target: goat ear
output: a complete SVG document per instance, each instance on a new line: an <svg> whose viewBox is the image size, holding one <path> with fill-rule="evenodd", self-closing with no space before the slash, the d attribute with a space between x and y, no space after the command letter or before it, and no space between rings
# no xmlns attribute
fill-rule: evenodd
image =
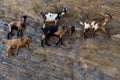
<svg viewBox="0 0 120 80"><path fill-rule="evenodd" d="M41 12L41 15L43 15L43 12Z"/></svg>
<svg viewBox="0 0 120 80"><path fill-rule="evenodd" d="M106 12L105 15L106 16L110 16L110 14Z"/></svg>
<svg viewBox="0 0 120 80"><path fill-rule="evenodd" d="M33 38L31 36L27 35L28 38Z"/></svg>
<svg viewBox="0 0 120 80"><path fill-rule="evenodd" d="M67 7L65 7L62 9L68 10Z"/></svg>
<svg viewBox="0 0 120 80"><path fill-rule="evenodd" d="M23 37L21 37L21 41L24 41L25 36Z"/></svg>
<svg viewBox="0 0 120 80"><path fill-rule="evenodd" d="M26 15L22 15L24 16L21 16L21 18L30 18Z"/></svg>
<svg viewBox="0 0 120 80"><path fill-rule="evenodd" d="M63 10L65 13L69 13L68 8L64 7L66 8L63 8Z"/></svg>
<svg viewBox="0 0 120 80"><path fill-rule="evenodd" d="M112 17L109 13L105 13L105 16L112 18Z"/></svg>
<svg viewBox="0 0 120 80"><path fill-rule="evenodd" d="M66 11L67 9L68 8L63 8L63 11Z"/></svg>

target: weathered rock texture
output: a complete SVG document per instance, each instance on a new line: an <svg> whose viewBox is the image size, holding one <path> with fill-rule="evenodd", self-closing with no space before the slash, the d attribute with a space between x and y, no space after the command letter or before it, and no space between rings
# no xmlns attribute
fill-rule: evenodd
<svg viewBox="0 0 120 80"><path fill-rule="evenodd" d="M120 0L0 0L0 80L120 80ZM70 24L75 26L76 28L76 32L71 36L65 36L64 41L65 45L66 43L66 48L61 47L60 44L57 48L53 45L49 47L42 48L40 44L40 40L41 32L40 28L42 27L42 20L40 14L40 12L48 12L61 11L63 7L67 7L70 12L68 15L62 17L58 24ZM24 35L31 35L33 38L33 42L30 47L30 51L28 51L24 48L19 49L19 55L17 56L12 56L8 58L6 58L5 53L6 46L1 42L6 39L6 35L8 30L7 26L3 25L3 21L4 22L8 23L14 20L19 20L20 16L24 15L25 14L26 14L32 17L32 20L31 18L27 20L27 28L25 32L24 31ZM80 20L83 21L87 18L93 19L102 18L105 12L109 13L113 16L113 20L108 22L106 26L110 31L110 33L111 37L109 39L102 31L98 30L94 39L90 38L83 40L82 34L80 30L82 29L82 26L78 24ZM57 38L53 38L55 39L52 43L54 44L56 39Z"/></svg>

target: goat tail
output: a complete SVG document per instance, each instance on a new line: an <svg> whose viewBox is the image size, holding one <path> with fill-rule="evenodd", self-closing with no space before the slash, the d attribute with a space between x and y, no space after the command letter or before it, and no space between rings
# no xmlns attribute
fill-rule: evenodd
<svg viewBox="0 0 120 80"><path fill-rule="evenodd" d="M83 25L84 25L84 23L80 21L80 24Z"/></svg>
<svg viewBox="0 0 120 80"><path fill-rule="evenodd" d="M47 29L42 27L41 30L45 33L49 32L46 30Z"/></svg>
<svg viewBox="0 0 120 80"><path fill-rule="evenodd" d="M41 29L44 33L44 28L42 28Z"/></svg>
<svg viewBox="0 0 120 80"><path fill-rule="evenodd" d="M45 28L41 28L42 32L46 34L46 32Z"/></svg>
<svg viewBox="0 0 120 80"><path fill-rule="evenodd" d="M9 30L9 33L11 31L11 27L10 24L5 23L5 24L3 25L8 26Z"/></svg>
<svg viewBox="0 0 120 80"><path fill-rule="evenodd" d="M8 26L8 24L6 23L3 25Z"/></svg>
<svg viewBox="0 0 120 80"><path fill-rule="evenodd" d="M43 15L43 12L41 12L41 15Z"/></svg>
<svg viewBox="0 0 120 80"><path fill-rule="evenodd" d="M12 25L8 24L9 30L10 33L11 31L11 26Z"/></svg>
<svg viewBox="0 0 120 80"><path fill-rule="evenodd" d="M74 31L75 33L75 27L73 25L71 29L71 35Z"/></svg>
<svg viewBox="0 0 120 80"><path fill-rule="evenodd" d="M6 23L4 25L8 26L9 30L10 33L11 30L11 25Z"/></svg>

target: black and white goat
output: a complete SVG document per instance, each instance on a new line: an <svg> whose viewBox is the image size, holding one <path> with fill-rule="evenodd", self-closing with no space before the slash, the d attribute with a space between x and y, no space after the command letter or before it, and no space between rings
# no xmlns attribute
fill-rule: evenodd
<svg viewBox="0 0 120 80"><path fill-rule="evenodd" d="M60 12L54 12L50 13L52 12L45 13L41 12L41 13L43 20L43 28L45 28L45 24L48 22L55 22L55 25L61 17L62 16L66 14L66 13L70 13L69 12L67 8L62 8L64 9Z"/></svg>
<svg viewBox="0 0 120 80"><path fill-rule="evenodd" d="M50 25L48 26L44 27L46 28L41 28L43 32L41 38L41 46L44 47L43 43L44 43L45 40L46 45L49 46L48 41L49 40L51 36L56 36L60 39L56 42L56 47L60 41L62 45L64 45L62 41L62 39L65 34L66 33L70 33L71 34L75 31L75 27L71 26L67 26L57 25Z"/></svg>
<svg viewBox="0 0 120 80"><path fill-rule="evenodd" d="M85 32L91 29L93 29L94 30L92 34L92 37L96 36L95 35L96 30L100 29L107 34L109 35L107 36L110 36L108 32L106 31L105 26L108 21L108 20L112 20L112 16L110 14L106 13L105 12L104 18L100 20L88 20L88 18L85 22L81 22L80 20L80 24L84 27L83 33L84 31L84 38L86 38L86 36Z"/></svg>
<svg viewBox="0 0 120 80"><path fill-rule="evenodd" d="M12 23L6 24L4 25L7 25L9 27L9 31L7 35L7 37L9 40L11 36L12 38L14 30L18 31L17 32L17 36L20 37L18 36L23 36L23 30L26 26L25 27L26 21L26 20L28 17L29 16L26 15L22 16L20 20L11 22Z"/></svg>

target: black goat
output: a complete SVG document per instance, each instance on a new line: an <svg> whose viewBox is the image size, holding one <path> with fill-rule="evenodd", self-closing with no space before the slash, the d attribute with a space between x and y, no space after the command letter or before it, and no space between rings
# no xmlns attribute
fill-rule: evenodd
<svg viewBox="0 0 120 80"><path fill-rule="evenodd" d="M55 22L55 25L61 17L62 16L66 14L67 13L69 13L67 8L62 8L64 9L60 12L54 12L50 13L52 12L46 13L41 12L41 13L43 20L43 29L45 26L46 22Z"/></svg>
<svg viewBox="0 0 120 80"><path fill-rule="evenodd" d="M44 47L43 43L45 39L45 42L48 47L49 46L48 41L49 40L51 36L58 36L59 40L57 41L56 46L57 46L60 41L62 45L64 45L62 41L62 39L65 34L66 33L70 33L71 34L75 31L75 27L71 26L66 27L68 26L56 25L50 25L48 26L44 27L46 28L41 28L43 32L41 38L41 46Z"/></svg>
<svg viewBox="0 0 120 80"><path fill-rule="evenodd" d="M24 15L24 17L23 15L19 21L14 21L8 24L4 24L7 25L9 27L9 31L7 35L7 37L9 40L11 36L12 38L13 34L13 31L16 30L17 32L17 36L20 37L18 36L23 36L23 29L27 27L25 26L26 22L26 19L29 18L27 15Z"/></svg>

